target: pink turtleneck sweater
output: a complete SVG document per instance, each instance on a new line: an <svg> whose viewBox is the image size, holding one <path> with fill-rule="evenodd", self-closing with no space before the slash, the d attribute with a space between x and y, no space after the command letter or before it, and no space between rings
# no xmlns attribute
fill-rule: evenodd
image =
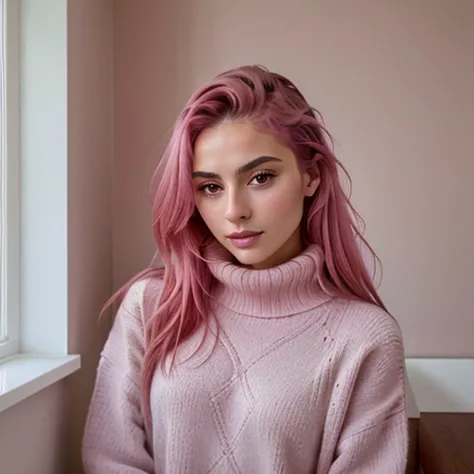
<svg viewBox="0 0 474 474"><path fill-rule="evenodd" d="M404 474L408 443L404 377L404 352L399 328L391 316L372 304L327 297L320 288L317 276L322 272L322 253L317 246L312 246L291 261L267 270L252 270L215 257L209 266L218 283L214 293L213 311L220 325L218 344L210 336L196 355L187 359L202 342L202 330L178 348L178 369L167 378L158 368L151 387L152 434L147 441L139 400L140 369L144 352L142 301L150 288L160 290L161 281L136 282L123 301L101 356L83 442L83 458L86 474L344 474Z"/></svg>

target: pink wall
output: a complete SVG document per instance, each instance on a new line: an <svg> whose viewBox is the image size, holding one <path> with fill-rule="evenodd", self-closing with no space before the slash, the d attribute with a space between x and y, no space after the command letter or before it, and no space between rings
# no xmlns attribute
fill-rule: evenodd
<svg viewBox="0 0 474 474"><path fill-rule="evenodd" d="M472 284L474 224L470 202L474 201L472 188L474 135L472 116L474 72L474 3L470 0L447 2L429 0L386 2L363 0L356 2L319 1L277 2L273 0L226 2L219 0L175 0L171 2L116 0L115 41L115 104L114 285L119 285L149 261L154 247L150 231L148 185L166 135L178 111L193 89L207 78L227 68L244 63L261 63L290 76L323 114L339 145L337 151L354 179L354 202L368 223L368 236L384 262L384 276L381 292L396 318L401 322L408 355L474 356L472 304Z"/></svg>
<svg viewBox="0 0 474 474"><path fill-rule="evenodd" d="M66 381L61 381L12 407L0 414L0 473L5 474L23 474L27 473L44 474L64 474L64 468L67 455L66 450L67 417L66 396Z"/></svg>
<svg viewBox="0 0 474 474"><path fill-rule="evenodd" d="M114 102L114 0L69 0L68 7L68 158L69 168L68 211L69 215L68 238L69 242L68 309L69 314L68 335L68 348L71 353L81 353L81 369L67 380L67 397L68 443L66 472L70 474L81 473L80 445L83 432L83 426L93 386L98 357L108 330L105 319L101 325L97 319L101 308L112 292L112 187L114 168L113 158Z"/></svg>
<svg viewBox="0 0 474 474"><path fill-rule="evenodd" d="M116 286L124 282L133 272L149 263L154 242L149 231L151 219L148 212L150 206L148 189L150 180L164 142L164 136L171 124L172 117L179 111L180 101L177 92L176 78L178 63L174 34L176 9L171 3L146 0L141 2L115 1L115 73L114 78L115 102L115 174L113 200L114 204L113 234L114 264L114 281Z"/></svg>

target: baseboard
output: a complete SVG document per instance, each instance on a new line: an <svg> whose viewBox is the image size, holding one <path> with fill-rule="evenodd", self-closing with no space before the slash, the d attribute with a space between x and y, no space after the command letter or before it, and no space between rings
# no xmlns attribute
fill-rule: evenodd
<svg viewBox="0 0 474 474"><path fill-rule="evenodd" d="M474 358L451 359L443 358L406 358L407 374L417 407L420 412L474 412ZM417 411L415 407L409 407L412 412Z"/></svg>

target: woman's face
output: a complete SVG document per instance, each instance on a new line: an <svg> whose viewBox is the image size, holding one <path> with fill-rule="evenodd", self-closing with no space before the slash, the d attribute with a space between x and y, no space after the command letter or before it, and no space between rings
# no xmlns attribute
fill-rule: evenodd
<svg viewBox="0 0 474 474"><path fill-rule="evenodd" d="M195 142L193 174L196 207L205 223L216 239L235 256L240 263L258 269L270 268L285 262L299 254L302 249L300 226L303 213L304 197L313 195L320 181L310 179L309 174L300 172L296 158L291 149L273 135L259 131L247 123L225 121L202 132ZM249 231L257 235L245 238L232 238L231 234Z"/></svg>

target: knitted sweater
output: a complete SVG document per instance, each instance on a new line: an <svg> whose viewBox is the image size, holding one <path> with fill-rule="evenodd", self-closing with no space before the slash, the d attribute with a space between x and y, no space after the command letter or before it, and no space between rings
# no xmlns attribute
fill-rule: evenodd
<svg viewBox="0 0 474 474"><path fill-rule="evenodd" d="M318 276L322 273L323 258L320 248L313 245L292 260L274 268L255 270L236 265L220 257L211 258L209 267L217 282L213 291L212 310L219 325L218 337L203 338L203 329L179 346L176 369L169 377L157 368L151 387L152 433L147 437L141 412L139 390L140 372L144 351L143 312L144 290L147 284L158 288L160 281L142 281L132 286L121 306L101 356L83 442L83 457L86 474L311 474L403 474L406 464L408 437L404 377L404 352L399 328L391 316L373 304L330 297L320 289ZM211 324L212 334L217 333L215 324ZM189 358L201 343L199 351Z"/></svg>

